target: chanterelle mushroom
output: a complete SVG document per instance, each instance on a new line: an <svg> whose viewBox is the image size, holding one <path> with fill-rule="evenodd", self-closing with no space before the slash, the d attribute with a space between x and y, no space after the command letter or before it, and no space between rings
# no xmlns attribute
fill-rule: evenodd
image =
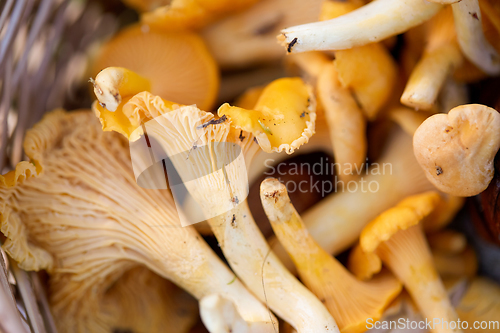
<svg viewBox="0 0 500 333"><path fill-rule="evenodd" d="M229 117L233 126L253 134L261 147L266 152L280 152L284 150L287 154L292 154L294 150L307 143L315 131L316 109L316 104L310 87L299 78L281 78L270 83L262 92L253 110L247 110L224 103L218 110L218 115Z"/></svg>
<svg viewBox="0 0 500 333"><path fill-rule="evenodd" d="M85 328L100 325L105 333L110 331L109 320L96 311L107 289L127 270L140 265L144 265L188 291L198 299L215 292L233 301L244 320L267 322L272 331L269 312L241 283L191 227L181 227L171 194L165 190L146 190L137 185L131 166L127 141L117 134L103 132L93 114L87 111L65 112L59 110L46 115L43 120L27 133L23 148L32 162L20 162L14 170L0 177L0 229L7 239L2 248L26 270L47 269L50 275L50 302L61 332L89 331Z"/></svg>
<svg viewBox="0 0 500 333"><path fill-rule="evenodd" d="M123 105L127 98L143 91L148 91L179 104L195 104L204 109L210 109L215 100L219 84L219 75L217 65L200 37L193 33L186 32L170 33L151 28L146 29L138 23L122 30L102 47L92 67L92 75L96 76L94 85L96 96L105 110L115 111L118 105Z"/></svg>
<svg viewBox="0 0 500 333"><path fill-rule="evenodd" d="M247 184L245 165L249 163L250 157L259 149L251 134L233 128L227 118L214 119L213 114L202 111L192 106L186 106L174 111L162 113L164 109L160 104L147 105L137 102L137 108L143 108L138 112L147 113L155 112L163 115L147 123L149 137L153 137L167 153L189 192L204 212L226 258L231 266L252 292L268 304L271 309L301 332L339 332L336 323L323 304L288 271L271 251L265 239L258 228L249 210L246 198Z"/></svg>
<svg viewBox="0 0 500 333"><path fill-rule="evenodd" d="M326 252L313 240L291 202L285 186L276 179L266 179L261 184L261 200L265 211L278 238L293 259L301 279L308 288L320 298L337 321L341 332L364 332L366 328L366 323L369 318L376 320L380 319L384 309L401 290L401 284L390 273L381 275L369 282L363 282L358 280L345 269L336 259Z"/></svg>
<svg viewBox="0 0 500 333"><path fill-rule="evenodd" d="M403 32L429 19L441 9L442 5L431 3L425 0L377 0L369 3L349 13L327 21L318 22L291 27L283 30L278 39L286 47L288 52L301 52L315 50L334 50L347 49L382 40L386 38Z"/></svg>
<svg viewBox="0 0 500 333"><path fill-rule="evenodd" d="M471 104L457 107L453 109L447 114L440 114L434 115L425 120L416 131L413 140L413 146L416 159L423 169L429 181L441 191L457 196L472 196L480 193L487 188L494 174L493 160L500 147L500 114L494 109L478 104Z"/></svg>
<svg viewBox="0 0 500 333"><path fill-rule="evenodd" d="M428 192L406 198L397 205L383 213L365 227L360 236L360 246L364 252L372 252L379 256L384 264L401 280L423 314L431 321L436 317L448 322L457 321L458 317L451 304L445 289L434 266L429 248L419 222L433 210L440 200L439 194L435 192ZM462 332L456 328L436 325L430 330L435 333L454 332Z"/></svg>

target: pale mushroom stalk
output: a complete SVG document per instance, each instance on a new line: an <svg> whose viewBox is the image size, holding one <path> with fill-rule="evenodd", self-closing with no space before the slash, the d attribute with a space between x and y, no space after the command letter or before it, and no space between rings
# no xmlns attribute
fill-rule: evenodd
<svg viewBox="0 0 500 333"><path fill-rule="evenodd" d="M318 22L296 26L282 30L278 40L286 47L288 52L300 52L316 50L341 50L376 42L403 32L431 18L443 7L438 4L430 3L425 0L377 0L369 3L349 13L327 21Z"/></svg>
<svg viewBox="0 0 500 333"><path fill-rule="evenodd" d="M497 75L500 71L500 56L493 46L486 40L482 27L482 16L478 0L462 0L451 5L453 12L458 41L461 49L465 56L476 66L489 75Z"/></svg>
<svg viewBox="0 0 500 333"><path fill-rule="evenodd" d="M276 179L265 179L261 185L261 200L265 211L278 238L292 257L297 268L301 279L308 288L320 298L330 312L336 319L341 332L365 332L367 319L379 320L384 310L388 305L401 291L401 283L388 272L368 282L359 281L340 263L336 259L319 247L310 235L290 200L285 186Z"/></svg>
<svg viewBox="0 0 500 333"><path fill-rule="evenodd" d="M399 232L397 236L401 240L397 242L391 239L379 246L376 252L381 259L402 282L423 314L430 320L434 318L440 318L449 322L453 321L457 322L458 317L450 304L448 296L435 268L432 256L426 242L425 237L418 225ZM438 325L434 332L460 332L460 330L443 329ZM396 255L403 252L406 255L400 256ZM410 258L410 253L415 255Z"/></svg>
<svg viewBox="0 0 500 333"><path fill-rule="evenodd" d="M291 154L309 141L315 131L316 111L316 103L311 87L300 78L280 78L268 84L260 95L254 109L248 110L238 107L231 106L227 103L220 106L217 113L219 117L226 117L230 119L233 126L237 129L252 133L262 150L268 153L285 151L287 154Z"/></svg>
<svg viewBox="0 0 500 333"><path fill-rule="evenodd" d="M166 190L148 190L138 186L130 165L130 156L126 141L116 134L103 132L92 113L84 111L67 113L59 110L46 115L43 120L27 133L23 148L32 162L22 162L11 172L0 178L0 228L7 239L2 248L26 270L47 269L51 276L50 303L61 332L86 331L88 327L100 328L96 332L110 332L109 319L96 309L107 289L129 269L143 265L180 286L198 299L215 292L234 301L244 320L268 322L269 331L272 331L269 312L243 285L215 254L192 227L182 228L171 193Z"/></svg>
<svg viewBox="0 0 500 333"><path fill-rule="evenodd" d="M428 27L426 46L423 55L413 70L407 83L400 102L417 110L429 110L434 107L439 93L443 86L447 77L462 62L462 55L456 40L456 35L453 20L453 16L451 8L447 7L442 10L427 23Z"/></svg>
<svg viewBox="0 0 500 333"><path fill-rule="evenodd" d="M440 199L438 192L429 192L405 198L397 205L381 214L364 228L360 236L360 244L363 251L376 254L382 261L402 282L423 315L431 322L437 317L444 323L457 322L458 318L433 262L432 255L421 226L419 222L435 208ZM463 332L455 325L436 325L431 328L432 333L450 333Z"/></svg>
<svg viewBox="0 0 500 333"><path fill-rule="evenodd" d="M346 249L355 242L364 226L385 210L395 205L401 198L433 189L435 188L427 181L411 150L411 137L398 128L389 138L390 143L379 161L368 169L368 174L364 175L365 170L361 170L363 177L357 183L351 183L351 191L347 187L347 183L337 185L337 193L326 198L307 211L302 217L310 233L318 244L327 252L335 255ZM280 258L289 268L293 267L281 245L277 244L273 249Z"/></svg>
<svg viewBox="0 0 500 333"><path fill-rule="evenodd" d="M407 83L401 99L401 103L419 110L430 110L434 105L441 89L445 82L451 70L457 66L461 60L461 54L458 46L452 43L424 54L413 71Z"/></svg>
<svg viewBox="0 0 500 333"><path fill-rule="evenodd" d="M319 100L323 107L328 125L333 152L335 159L336 173L340 180L348 182L361 176L351 172L355 168L361 169L366 161L367 140L366 137L366 120L361 110L348 89L343 87L339 81L338 74L332 62L322 67L322 73L318 76L317 88Z"/></svg>
<svg viewBox="0 0 500 333"><path fill-rule="evenodd" d="M336 51L334 63L340 81L343 87L348 88L352 93L367 119L371 121L375 120L382 109L394 93L394 87L397 80L397 76L398 70L397 65L392 56L382 43L372 43L363 46L355 47L351 49Z"/></svg>
<svg viewBox="0 0 500 333"><path fill-rule="evenodd" d="M209 124L213 117L211 113L204 112L192 107L183 107L176 111L163 114L156 129L153 133L171 158L187 189L201 207L214 233L227 260L238 276L244 280L247 287L264 302L278 315L291 324L300 332L339 332L336 323L323 304L288 271L272 252L253 219L246 200L247 183L245 166L258 148L250 134L246 133L243 139L237 138L241 131L231 128L228 120L203 127L203 124ZM244 157L245 161L229 163L227 159L237 161L236 155ZM236 152L241 147L241 156ZM197 149L191 149L194 142Z"/></svg>

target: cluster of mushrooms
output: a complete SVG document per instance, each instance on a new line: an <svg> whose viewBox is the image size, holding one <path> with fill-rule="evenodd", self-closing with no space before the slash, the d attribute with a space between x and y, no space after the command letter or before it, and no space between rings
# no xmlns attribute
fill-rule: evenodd
<svg viewBox="0 0 500 333"><path fill-rule="evenodd" d="M60 332L193 332L199 317L210 333L335 332L366 332L369 322L399 318L457 321L492 321L500 319L500 285L477 274L478 261L464 234L446 228L464 204L465 198L484 192L494 175L493 161L500 147L500 113L486 105L468 104L466 84L500 73L500 3L494 0L231 0L123 0L140 13L140 21L124 28L98 49L90 73L96 99L90 109L50 112L26 134L23 148L28 159L0 178L0 230L5 237L2 248L23 269L49 273L47 291L53 316ZM249 185L265 171L264 159L280 161L291 155L319 150L334 155L337 179L347 182L376 181L377 191L338 191L299 215L283 183L271 177L260 183L260 201L275 234L266 239L252 216L246 197ZM149 136L166 152L192 199L180 208L169 188L138 185L128 145ZM215 235L225 263L199 233ZM458 327L438 325L431 332L439 333L467 331ZM390 173L369 172L372 163L391 165ZM181 219L197 218L207 222L184 226ZM343 264L333 256L349 249L347 260ZM351 166L366 166L364 173L353 172Z"/></svg>

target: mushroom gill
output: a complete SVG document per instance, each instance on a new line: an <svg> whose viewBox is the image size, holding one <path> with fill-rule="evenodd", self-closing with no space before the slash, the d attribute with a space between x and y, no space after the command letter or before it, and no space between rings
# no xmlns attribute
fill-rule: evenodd
<svg viewBox="0 0 500 333"><path fill-rule="evenodd" d="M88 111L65 112L58 110L46 115L26 136L24 149L31 162L20 162L15 169L0 178L0 229L6 238L3 248L25 270L47 269L50 276L50 304L61 332L80 332L92 329L98 332L110 332L110 318L99 311L99 306L107 290L129 269L144 265L159 275L170 280L199 299L214 292L220 293L235 303L242 317L249 321L269 321L269 314L265 307L251 295L234 275L213 252L192 227L182 227L169 190L148 190L137 185L131 165L126 139L115 133L103 132L93 114Z"/></svg>

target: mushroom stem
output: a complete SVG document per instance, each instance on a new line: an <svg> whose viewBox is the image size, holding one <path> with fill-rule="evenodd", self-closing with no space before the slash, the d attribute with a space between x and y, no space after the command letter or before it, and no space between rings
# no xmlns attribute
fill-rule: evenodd
<svg viewBox="0 0 500 333"><path fill-rule="evenodd" d="M248 288L282 318L290 323L300 332L339 332L335 321L321 302L290 273L271 251L268 244L253 219L246 200L248 184L245 167L249 165L250 156L258 146L250 133L244 132L244 139L239 138L240 130L235 130L228 121L213 123L213 115L199 110L193 107L183 107L176 111L163 114L158 120L158 126L155 132L148 131L148 135L153 135L166 151L190 194L201 207L214 233L227 260L238 276L245 281Z"/></svg>
<svg viewBox="0 0 500 333"><path fill-rule="evenodd" d="M60 332L73 332L79 324L83 331L90 331L85 328L97 322L102 326L108 323L101 313L96 313L95 309L110 286L130 268L143 265L180 286L199 299L214 292L234 301L242 317L247 321L268 322L269 332L273 332L269 312L242 284L195 231L192 227L182 228L171 193L166 190L148 190L138 186L131 166L127 142L120 136L102 131L92 112L64 112L59 110L46 115L43 120L28 132L24 144L25 152L33 162L20 162L15 170L0 178L0 230L7 238L1 247L25 270L47 269L51 277L51 308L58 318Z"/></svg>
<svg viewBox="0 0 500 333"><path fill-rule="evenodd" d="M312 238L290 200L285 186L276 179L265 179L261 185L261 200L265 211L278 238L292 258L298 270L301 279L304 283L326 306L330 312L336 319L341 332L364 332L366 328L366 322L369 317L375 320L380 319L386 306L401 292L401 284L390 274L385 274L376 278L369 282L363 282L358 280L341 264L333 257L322 249Z"/></svg>
<svg viewBox="0 0 500 333"><path fill-rule="evenodd" d="M430 321L438 317L443 324L445 322L449 323L458 321L458 317L451 304L445 288L435 268L430 250L426 241L420 225L414 225L405 230L400 230L389 239L379 245L375 252L389 268L403 283L424 316ZM450 325L442 324L444 325L437 325L430 331L436 333L444 333L461 332L461 330L456 328L452 329Z"/></svg>
<svg viewBox="0 0 500 333"><path fill-rule="evenodd" d="M205 297L200 302L200 315L205 326L211 333L260 333L268 330L268 323L261 323L255 322L249 323L245 322L239 314L233 302L217 294L213 294Z"/></svg>
<svg viewBox="0 0 500 333"><path fill-rule="evenodd" d="M443 7L438 4L430 3L425 0L377 0L339 17L326 21L318 22L296 26L284 29L278 39L285 46L289 52L300 52L316 50L334 50L347 49L382 40L403 32L431 18Z"/></svg>
<svg viewBox="0 0 500 333"><path fill-rule="evenodd" d="M407 83L401 99L401 103L419 110L428 110L432 108L445 81L449 74L460 62L462 57L457 44L451 43L449 45L445 45L431 52L425 52L413 71Z"/></svg>
<svg viewBox="0 0 500 333"><path fill-rule="evenodd" d="M330 134L330 138L335 159L336 172L340 180L345 181L349 181L360 177L351 171L355 168L362 168L365 162L367 146L366 131L366 121L362 111L357 104L350 91L342 86L339 80L338 75L333 63L331 62L323 67L322 71L319 75L317 86L319 100L323 106Z"/></svg>
<svg viewBox="0 0 500 333"><path fill-rule="evenodd" d="M132 71L122 67L108 67L100 72L96 77L95 81L91 79L91 81L94 86L94 92L101 106L110 111L115 111L122 102L123 97L131 96L144 91L149 91L151 88L151 84L149 80Z"/></svg>
<svg viewBox="0 0 500 333"><path fill-rule="evenodd" d="M338 192L326 198L305 213L302 217L310 233L319 245L328 252L335 255L346 249L355 242L364 226L385 210L393 206L403 198L410 195L434 189L418 165L411 150L411 137L399 129L389 137L390 143L381 159L368 170L368 174L363 176L358 182L343 183L337 184ZM283 262L287 262L287 267L293 267L281 245L277 244L273 249Z"/></svg>
<svg viewBox="0 0 500 333"><path fill-rule="evenodd" d="M453 12L457 37L461 50L468 59L484 72L490 75L497 75L500 71L500 56L498 53L485 38L482 27L481 11L479 5L478 0L462 0L451 5Z"/></svg>
<svg viewBox="0 0 500 333"><path fill-rule="evenodd" d="M208 220L226 258L230 265L247 286L258 298L267 303L276 314L288 322L300 332L322 332L339 331L333 319L318 299L293 277L274 254L258 228L251 214L246 200L232 210L224 214Z"/></svg>

